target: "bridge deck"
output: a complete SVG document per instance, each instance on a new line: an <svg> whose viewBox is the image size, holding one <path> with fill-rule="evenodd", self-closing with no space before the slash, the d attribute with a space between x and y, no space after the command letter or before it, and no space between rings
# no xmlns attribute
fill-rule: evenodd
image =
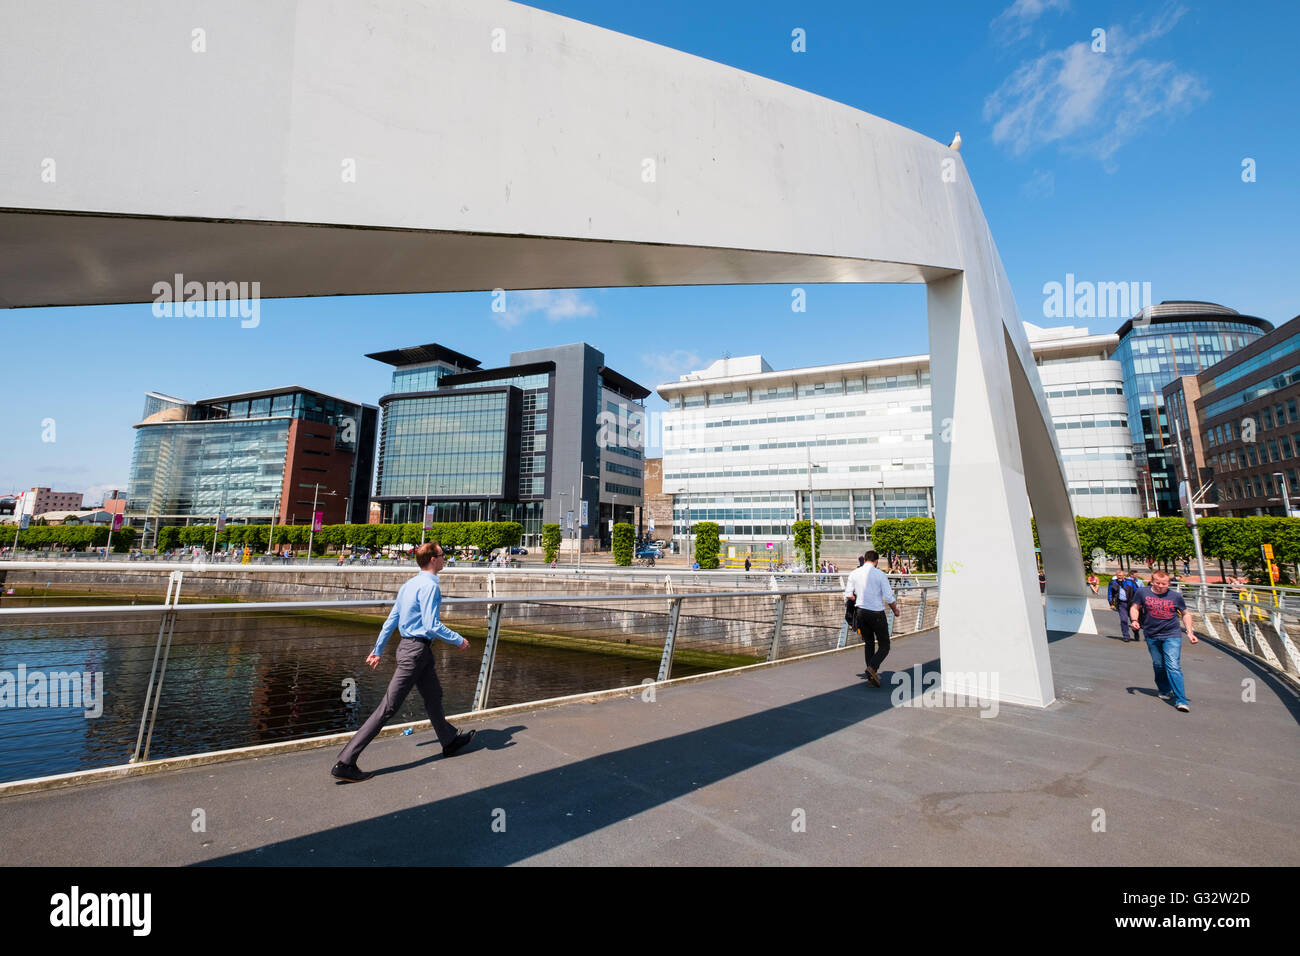
<svg viewBox="0 0 1300 956"><path fill-rule="evenodd" d="M1 799L9 864L591 864L997 864L1296 865L1300 860L1300 703L1289 687L1249 660L1207 642L1183 650L1192 714L1182 714L1155 698L1146 646L1078 635L1059 638L1051 647L1058 699L1046 712L1003 705L994 718L980 718L978 708L891 708L888 673L918 664L935 668L937 632L900 640L887 663L885 690L870 689L860 678L861 648L792 664L660 689L654 703L636 696L461 723L480 728L473 748L448 762L429 731L375 741L363 756L362 767L383 771L366 784L337 785L327 774L335 752L317 749ZM1242 680L1255 678L1257 701L1242 702ZM197 807L206 814L206 833L191 829ZM1093 832L1097 808L1105 812L1105 832ZM807 831L795 832L799 810Z"/></svg>

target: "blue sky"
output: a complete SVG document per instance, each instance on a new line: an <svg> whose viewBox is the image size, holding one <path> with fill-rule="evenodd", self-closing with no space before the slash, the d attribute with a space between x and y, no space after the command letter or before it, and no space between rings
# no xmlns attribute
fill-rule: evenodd
<svg viewBox="0 0 1300 956"><path fill-rule="evenodd" d="M1152 298L1214 300L1278 324L1299 314L1300 137L1293 44L1300 25L1300 6L1292 3L1087 3L1077 0L884 4L726 0L612 4L606 0L539 0L535 6L753 72L852 105L946 142L960 129L963 153L1025 319L1043 324L1043 285L1066 280L1151 282ZM6 362L6 407L0 492L40 485L91 493L125 485L144 390L154 389L191 399L294 383L373 403L387 388L390 368L362 357L368 352L435 340L497 366L514 350L585 340L604 351L610 365L651 387L722 356L762 353L778 368L928 351L922 286L807 286L807 314L793 321L789 286L589 290L511 295L511 310L496 327L481 323L485 293L264 301L257 329L242 329L236 319L155 319L149 305L0 312L6 351L27 342L33 360ZM1120 320L1058 320L1113 332ZM795 27L806 31L807 52L790 50ZM1245 160L1254 160L1255 182L1242 181ZM54 419L54 441L42 441L45 419ZM1093 51L1097 29L1105 30L1106 51Z"/></svg>

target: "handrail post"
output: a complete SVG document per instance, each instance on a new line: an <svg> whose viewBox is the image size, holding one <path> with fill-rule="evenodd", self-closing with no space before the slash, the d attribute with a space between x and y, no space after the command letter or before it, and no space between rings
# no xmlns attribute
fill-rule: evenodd
<svg viewBox="0 0 1300 956"><path fill-rule="evenodd" d="M671 674L675 643L679 625L682 598L678 597L672 600L670 604L668 625L657 678L660 682L668 680Z"/></svg>
<svg viewBox="0 0 1300 956"><path fill-rule="evenodd" d="M780 642L785 606L785 594L778 594L775 599L773 635L769 651L766 661L773 661L777 659L780 647Z"/></svg>
<svg viewBox="0 0 1300 956"><path fill-rule="evenodd" d="M488 631L480 666L480 671L471 709L473 711L483 710L487 707L498 642L502 607L501 603L489 604L488 623Z"/></svg>
<svg viewBox="0 0 1300 956"><path fill-rule="evenodd" d="M921 587L921 593L920 604L918 610L914 631L920 631L923 626L927 599L928 589Z"/></svg>
<svg viewBox="0 0 1300 956"><path fill-rule="evenodd" d="M847 642L849 630L849 624L846 618L841 624L837 645L837 649L842 649L847 646Z"/></svg>
<svg viewBox="0 0 1300 956"><path fill-rule="evenodd" d="M147 762L173 636L176 616L175 608L179 601L184 571L170 571L165 599L166 608L161 619L150 678L142 710L141 723L134 751L130 763ZM166 644L163 646L163 634L166 630Z"/></svg>

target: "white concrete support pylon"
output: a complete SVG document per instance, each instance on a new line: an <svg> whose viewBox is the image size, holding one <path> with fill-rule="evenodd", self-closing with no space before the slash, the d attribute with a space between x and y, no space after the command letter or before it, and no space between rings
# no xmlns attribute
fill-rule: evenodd
<svg viewBox="0 0 1300 956"><path fill-rule="evenodd" d="M1044 617L1039 599L1029 505L1019 437L1009 425L1014 421L1015 407L1001 309L995 309L986 271L980 282L967 273L927 283L935 467L936 527L941 597L939 612L942 672L944 692L1044 707L1055 700Z"/></svg>
<svg viewBox="0 0 1300 956"><path fill-rule="evenodd" d="M1016 343L1008 331L1005 338L1021 452L1027 478L1027 489L1038 533L1047 590L1045 598L1046 629L1071 633L1098 634L1089 599L1090 594L1083 571L1078 532L1068 495L1068 487L1054 435L1048 424L1050 416L1042 406L1040 387L1035 393L1028 376L1038 377L1031 357L1027 362L1028 342Z"/></svg>

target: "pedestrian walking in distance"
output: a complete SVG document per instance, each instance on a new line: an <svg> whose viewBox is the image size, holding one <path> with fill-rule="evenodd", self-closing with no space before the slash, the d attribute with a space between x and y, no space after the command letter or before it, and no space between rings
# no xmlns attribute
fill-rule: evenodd
<svg viewBox="0 0 1300 956"><path fill-rule="evenodd" d="M863 637L866 662L865 670L867 679L872 686L881 687L877 671L890 651L889 629L885 611L887 605L896 619L900 613L887 575L876 567L879 557L877 551L869 550L863 556L863 563L849 574L844 594L846 601L852 597L856 608L855 628Z"/></svg>
<svg viewBox="0 0 1300 956"><path fill-rule="evenodd" d="M398 630L401 639L396 652L397 668L381 703L344 748L331 772L334 777L351 782L365 781L374 775L357 768L357 758L401 706L412 687L417 688L424 702L426 711L443 749L444 756L452 756L469 744L476 732L459 733L446 719L442 702L442 691L435 668L432 640L442 640L464 651L469 649L470 642L440 622L441 593L437 574L445 564L445 556L439 543L432 540L413 552L421 572L403 584L367 662L372 669L378 667L386 645L394 630Z"/></svg>
<svg viewBox="0 0 1300 956"><path fill-rule="evenodd" d="M1152 574L1151 586L1140 589L1131 606L1131 620L1134 631L1140 628L1145 637L1153 664L1155 681L1160 699L1173 702L1179 712L1190 712L1189 702L1186 696L1180 662L1182 637L1180 624L1184 625L1190 644L1198 643L1184 599L1178 591L1169 589L1169 574L1163 571L1157 571Z"/></svg>
<svg viewBox="0 0 1300 956"><path fill-rule="evenodd" d="M1111 609L1118 612L1120 624L1120 639L1124 642L1138 639L1131 634L1130 605L1137 593L1137 588L1133 581L1127 579L1125 569L1119 568L1109 584L1107 598Z"/></svg>

